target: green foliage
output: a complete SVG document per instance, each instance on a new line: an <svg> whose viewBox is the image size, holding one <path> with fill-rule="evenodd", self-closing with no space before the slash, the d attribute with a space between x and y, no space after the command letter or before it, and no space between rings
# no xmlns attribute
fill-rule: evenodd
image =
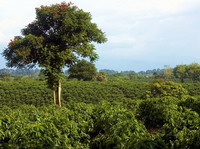
<svg viewBox="0 0 200 149"><path fill-rule="evenodd" d="M120 101L124 99L124 95L122 91L119 89L111 85L107 85L106 82L94 82L76 81L74 81L63 83L63 94L64 104L66 100L67 101L73 101L80 102L93 103L97 103L103 100L114 101Z"/></svg>
<svg viewBox="0 0 200 149"><path fill-rule="evenodd" d="M141 138L148 134L143 124L134 117L134 113L124 108L123 109L123 104L119 103L112 104L108 102L103 102L99 105L91 105L83 103L77 103L69 102L67 108L60 108L53 106L36 108L32 106L21 106L14 110L4 107L0 112L0 137L1 147L6 148L77 148L81 149L94 148L108 148L112 146L117 148L126 147L129 143L130 139L134 145L139 142Z"/></svg>
<svg viewBox="0 0 200 149"><path fill-rule="evenodd" d="M95 120L95 125L94 129L92 133L92 143L91 148L95 148L93 149L100 148L102 149L107 148L125 148L129 143L129 141L132 141L133 145L139 142L140 138L144 137L147 133L146 129L142 123L137 121L137 120L134 113L124 108L120 104L112 105L110 103L106 102L102 102L102 103L96 110L94 114L95 116L94 122Z"/></svg>
<svg viewBox="0 0 200 149"><path fill-rule="evenodd" d="M149 128L153 127L154 128L160 128L172 117L176 117L176 115L171 115L171 112L176 111L178 107L177 107L176 103L180 102L179 101L177 98L171 97L165 97L161 98L156 98L148 99L144 101L143 100L139 106L139 111L140 119L143 120L145 125Z"/></svg>
<svg viewBox="0 0 200 149"><path fill-rule="evenodd" d="M196 97L189 97L184 101L180 102L179 106L180 105L184 107L188 107L187 108L191 109L199 114L200 114L200 98L198 97L194 98Z"/></svg>
<svg viewBox="0 0 200 149"><path fill-rule="evenodd" d="M187 93L191 96L199 96L200 94L200 83L198 82L194 82L196 83L186 83L180 84L189 92Z"/></svg>
<svg viewBox="0 0 200 149"><path fill-rule="evenodd" d="M62 76L62 70L65 66L69 66L76 62L81 58L88 58L92 61L96 60L97 56L93 42L102 43L106 41L104 33L98 28L96 24L91 22L92 18L90 13L84 11L75 6L71 3L64 3L47 6L41 6L40 8L36 8L36 19L22 30L22 36L17 36L9 43L8 48L4 50L3 55L7 61L7 66L20 68L25 66L32 67L37 65L45 69L44 73L47 77L49 87L54 88L58 86L58 80L60 80Z"/></svg>
<svg viewBox="0 0 200 149"><path fill-rule="evenodd" d="M129 98L124 98L123 91L119 89L120 83L96 82L73 81L64 83L66 94L71 89L68 99L67 104L60 108L56 106L42 106L38 104L38 108L29 105L19 106L25 99L17 105L14 99L15 107L14 109L1 105L0 112L0 148L53 148L57 149L61 148L88 149L108 149L113 148L117 149L124 148L149 149L165 149L169 148L186 149L198 149L200 145L199 141L200 137L200 131L199 102L198 98L192 98L180 99L170 96L159 98L154 98L143 100L133 100ZM37 86L41 86L40 91L46 91L44 82L35 81L29 82L24 82L10 81L13 83L1 81L0 88L2 97L6 97L3 91L7 94L11 91L25 90L25 92L36 90ZM29 100L34 104L34 97L38 94L43 98L48 95L48 92L36 93L33 92L33 96ZM127 90L134 89L129 86L134 86L133 82L127 85ZM121 85L124 91L126 86L122 83ZM22 94L16 98L23 97ZM138 83L134 84L138 88ZM35 88L31 90L30 86ZM8 88L7 92L4 88ZM72 95L79 91L76 95Z"/></svg>
<svg viewBox="0 0 200 149"><path fill-rule="evenodd" d="M200 65L197 63L193 63L191 64L186 67L186 71L189 79L190 79L194 82L195 81L200 81Z"/></svg>
<svg viewBox="0 0 200 149"><path fill-rule="evenodd" d="M32 80L25 81L23 80L21 81L14 81L4 82L0 82L0 100L1 104L0 106L6 105L12 107L16 107L20 105L21 104L28 104L37 106L48 105L53 103L53 97L50 95L52 94L51 90L46 87L45 82L41 82Z"/></svg>
<svg viewBox="0 0 200 149"><path fill-rule="evenodd" d="M97 73L97 72L96 68L94 64L90 62L87 62L86 60L82 60L78 62L70 67L68 71L69 71L69 78L75 78L79 80L88 81L94 80Z"/></svg>
<svg viewBox="0 0 200 149"><path fill-rule="evenodd" d="M6 148L77 148L84 149L88 148L88 141L90 137L88 133L92 127L91 123L92 121L91 117L92 111L89 106L85 106L86 112L85 110L83 115L81 112L76 111L72 111L66 108L58 108L53 106L47 107L43 107L39 109L32 106L23 106L15 110L7 110L6 113L0 112L0 130L1 134L0 139L1 145L0 147Z"/></svg>
<svg viewBox="0 0 200 149"><path fill-rule="evenodd" d="M188 78L189 79L193 82L198 81L200 81L200 65L197 63L193 63L189 65L178 65L174 68L173 72L175 76L175 77L180 79L183 84L184 80Z"/></svg>
<svg viewBox="0 0 200 149"><path fill-rule="evenodd" d="M173 70L174 75L175 77L180 79L183 84L185 78L187 78L187 72L186 71L187 65L177 65Z"/></svg>
<svg viewBox="0 0 200 149"><path fill-rule="evenodd" d="M163 75L164 79L169 80L173 78L173 70L169 65L165 65L164 68L164 70Z"/></svg>
<svg viewBox="0 0 200 149"><path fill-rule="evenodd" d="M177 112L177 115L167 123L166 122L162 128L163 133L164 131L163 139L165 140L166 144L172 148L176 148L185 149L189 148L194 149L192 148L198 149L200 146L200 145L197 140L197 142L195 142L198 137L199 140L199 132L200 120L199 116L196 112L192 111L189 109L182 108L180 107ZM171 114L175 114L175 113L171 113Z"/></svg>
<svg viewBox="0 0 200 149"><path fill-rule="evenodd" d="M110 83L112 82L107 83L110 87L110 85L117 88L121 90L126 98L135 99L144 99L146 94L146 90L149 90L149 84L145 82L139 82L123 81L117 81L119 82L114 82Z"/></svg>
<svg viewBox="0 0 200 149"><path fill-rule="evenodd" d="M199 148L199 143L196 143L193 141L200 137L198 135L199 131L200 121L199 114L189 109L179 106L181 102L180 100L175 98L169 97L164 97L166 98L151 99L141 102L140 106L139 107L139 118L143 121L146 126L148 130L154 129L156 133L160 133L160 136L165 143L169 148L185 148L183 149L190 148Z"/></svg>
<svg viewBox="0 0 200 149"><path fill-rule="evenodd" d="M141 82L122 81L118 82L109 82L91 81L93 82L87 81L63 81L62 90L62 94L63 104L67 104L68 101L82 102L91 103L97 103L102 100L115 101L124 101L140 99L146 99L146 91L150 91L150 87L149 83ZM19 81L0 81L0 106L7 105L12 107L16 107L21 104L31 104L37 106L48 105L53 103L52 93L50 89L47 88L44 81L39 81L27 79L28 80L23 79ZM199 96L200 90L200 83L185 83L181 84L188 92L189 96ZM177 93L175 95L167 93L168 95L176 97ZM174 88L174 93L176 90Z"/></svg>
<svg viewBox="0 0 200 149"><path fill-rule="evenodd" d="M80 102L93 103L97 103L102 100L113 101L127 101L133 99L141 99L145 97L145 93L148 88L148 83L124 82L103 82L91 81L93 82L87 81L63 81L62 89L62 93L63 105L67 104L67 102L71 101ZM48 105L53 103L52 94L51 90L47 88L44 81L26 80L17 81L0 82L0 98L1 106L5 105L13 107L16 107L21 104L31 104L37 106Z"/></svg>
<svg viewBox="0 0 200 149"><path fill-rule="evenodd" d="M147 97L162 97L169 96L176 97L180 99L185 95L187 94L187 92L181 85L181 84L176 83L169 81L167 81L159 79L154 81L150 84L150 91L147 92Z"/></svg>
<svg viewBox="0 0 200 149"><path fill-rule="evenodd" d="M0 80L5 81L9 81L11 78L10 74L6 72L2 72L0 75Z"/></svg>
<svg viewBox="0 0 200 149"><path fill-rule="evenodd" d="M96 75L96 79L95 77L96 81L107 81L108 79L107 74L103 72L98 72Z"/></svg>

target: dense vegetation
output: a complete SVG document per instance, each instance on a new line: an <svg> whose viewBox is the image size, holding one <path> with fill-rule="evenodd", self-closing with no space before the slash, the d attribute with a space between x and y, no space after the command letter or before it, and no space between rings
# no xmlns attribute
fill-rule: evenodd
<svg viewBox="0 0 200 149"><path fill-rule="evenodd" d="M199 116L200 112L200 101L199 97L200 89L200 83L191 83L179 84L168 81L162 81L158 80L151 83L123 81L119 82L97 82L69 81L63 82L63 107L59 108L52 105L52 91L46 87L45 82L41 81L0 81L0 100L1 104L0 117L0 148L61 148L88 149L86 148L97 149L126 148L147 149L151 148L156 149L173 148L190 149L196 149L200 148L199 138L200 140L200 120ZM161 96L155 96L156 92ZM170 92L171 88L175 89Z"/></svg>
<svg viewBox="0 0 200 149"><path fill-rule="evenodd" d="M147 83L122 82L95 82L73 81L64 81L63 86L62 92L63 104L64 104L70 101L82 102L91 103L97 103L102 100L115 101L120 100L124 98L137 99L141 99L145 97L146 91L148 87ZM36 106L43 105L49 105L53 103L52 96L52 91L47 88L44 81L24 80L26 81L0 81L0 99L1 105L15 106L19 104L32 104Z"/></svg>
<svg viewBox="0 0 200 149"><path fill-rule="evenodd" d="M128 71L119 72L105 69L98 72L94 64L90 63L96 61L98 56L95 50L95 43L101 44L107 41L105 34L92 20L91 14L80 9L71 3L63 3L36 8L36 19L21 30L21 36L15 36L9 43L7 47L2 54L7 61L7 66L18 68L14 71L7 69L0 69L0 149L169 149L200 149L200 86L200 65L196 63L188 65L177 65L174 69L165 64L164 69L157 69L138 72ZM32 68L35 66L40 67L41 70L30 70L26 68ZM63 73L63 67L68 67L67 74ZM61 81L62 79L62 108L61 105ZM84 59L90 60L90 62L85 61ZM52 103L54 97L54 102L57 106Z"/></svg>
<svg viewBox="0 0 200 149"><path fill-rule="evenodd" d="M65 70L65 74L67 78L75 78L79 80L89 80L106 81L104 80L113 81L128 81L145 82L149 82L155 79L162 79L169 80L175 82L184 83L184 82L188 83L199 82L200 80L200 65L197 63L192 63L188 65L178 65L174 68L169 67L171 66L166 65L165 64L164 69L155 69L151 70L141 71L137 73L133 71L123 71L119 72L114 70L104 69L99 70L99 72L95 73L96 71L93 64L86 62L82 61L84 62L78 62L81 64L75 64L75 68L74 66L69 68L69 70ZM29 69L25 68L23 69L0 69L0 80L23 80L25 75L29 75L28 78L36 79L40 79L40 76L37 75L42 72L43 76L44 74L44 70L33 69ZM71 76L70 75L70 69L72 69ZM22 76L18 75L23 75L23 78ZM27 76L25 78L26 80ZM96 78L95 76L96 73Z"/></svg>

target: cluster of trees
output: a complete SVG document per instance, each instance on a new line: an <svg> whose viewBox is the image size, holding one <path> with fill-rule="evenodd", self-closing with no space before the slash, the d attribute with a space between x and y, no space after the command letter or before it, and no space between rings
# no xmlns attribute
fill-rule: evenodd
<svg viewBox="0 0 200 149"><path fill-rule="evenodd" d="M184 82L185 79L189 79L193 82L196 81L200 81L200 65L197 63L193 63L189 65L177 65L173 70L174 75L175 77L180 79L182 83L183 82Z"/></svg>
<svg viewBox="0 0 200 149"><path fill-rule="evenodd" d="M168 80L175 81L177 82L178 80L183 83L184 81L191 82L200 81L200 65L197 63L191 63L193 64L185 65L178 65L174 68L172 68L168 65L166 65L165 64L164 69L156 69L144 71L141 71L137 73L133 71L125 71L119 72L112 70L105 69L99 70L102 72L106 73L108 76L108 80L128 80L141 81L139 80L146 81L150 81L154 79L164 79Z"/></svg>
<svg viewBox="0 0 200 149"><path fill-rule="evenodd" d="M174 68L169 67L171 66L166 65L164 69L155 69L151 71L149 69L145 74L139 73L141 72L137 73L133 71L123 71L119 73L120 72L112 70L106 69L102 69L98 72L94 64L91 62L84 60L80 60L75 63L69 67L69 69L65 72L66 76L65 78L72 79L74 79L86 81L95 81L93 80L102 81L113 81L124 80L145 81L150 81L154 79L164 79L173 81L177 82L191 82L200 81L200 66L198 63L194 63L187 65L178 65ZM30 70L26 68L27 69L15 69L17 70L9 69L1 69L0 72L1 72L0 79L5 81L10 80L10 78L13 74L15 80L19 80L20 76L15 76L19 74L24 75L29 75L36 76L32 78L39 79L45 79L45 74L43 70L35 69L30 69ZM23 78L21 75L21 80Z"/></svg>

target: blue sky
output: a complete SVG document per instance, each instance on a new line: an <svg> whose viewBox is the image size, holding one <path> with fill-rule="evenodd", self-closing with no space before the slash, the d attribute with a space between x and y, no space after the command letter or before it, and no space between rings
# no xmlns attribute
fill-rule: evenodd
<svg viewBox="0 0 200 149"><path fill-rule="evenodd" d="M96 63L96 67L99 69L111 69L120 71L127 70L132 70L137 71L158 68L163 68L165 64L173 67L179 64L189 64L193 62L200 63L200 0L108 0L103 0L99 1L95 0L70 0L76 5L83 10L91 13L93 17L93 21L105 32L108 39L107 43L96 46L99 59ZM0 52L2 53L8 42L15 36L20 34L20 30L35 19L35 8L40 6L63 2L63 0L0 0L0 8L1 12L0 17ZM0 69L5 67L5 59L0 55Z"/></svg>

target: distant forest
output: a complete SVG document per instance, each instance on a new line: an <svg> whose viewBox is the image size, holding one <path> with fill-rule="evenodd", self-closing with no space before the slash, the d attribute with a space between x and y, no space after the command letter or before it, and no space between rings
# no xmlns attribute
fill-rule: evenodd
<svg viewBox="0 0 200 149"><path fill-rule="evenodd" d="M30 69L26 68L20 69L14 69L2 68L4 69L0 69L0 74L4 72L8 73L12 75L34 75L39 74L40 70L41 69ZM121 72L117 71L108 69L100 69L99 72L103 72L110 75L115 74L129 74L133 73L140 74L147 74L162 73L164 72L164 69L161 69L157 68L159 69L148 70L144 71L136 72L132 70L128 71L119 71ZM65 74L69 74L67 69L66 71L65 69Z"/></svg>
<svg viewBox="0 0 200 149"><path fill-rule="evenodd" d="M4 69L0 69L0 74L5 72L10 74L13 75L34 75L39 74L40 70L41 69L26 69L28 68L20 69L12 69L2 68Z"/></svg>
<svg viewBox="0 0 200 149"><path fill-rule="evenodd" d="M141 81L150 81L156 79L165 79L177 82L193 82L200 81L200 65L197 63L192 63L188 65L177 65L176 67L172 68L168 65L164 65L164 69L156 69L137 72L133 71L123 71L119 72L114 70L106 69L101 69L97 72L95 68L94 72L90 72L90 65L86 64L80 66L85 66L83 67L78 67L73 70L74 72L67 70L63 71L66 75L65 77L70 79L75 78L79 80L83 80L87 81L92 80L99 80L96 78L102 78L103 76L104 80L100 79L101 81L105 80L112 81L126 80ZM0 78L4 78L7 76L15 77L24 76L29 77L27 76L34 77L40 77L44 76L43 72L41 70L43 69L30 69L26 68L22 69L11 69L3 68L5 69L0 69ZM88 80L87 78L86 80L83 78L90 76L92 77ZM0 79L1 80L8 80L6 79ZM87 75L85 75L85 72L87 72ZM80 75L81 73L81 77L80 79ZM77 68L82 68L80 69Z"/></svg>
<svg viewBox="0 0 200 149"><path fill-rule="evenodd" d="M110 75L119 73L122 74L128 74L132 73L141 74L150 74L159 73L163 73L164 71L164 69L158 69L160 68L157 69L149 70L136 72L131 70L129 71L119 71L121 72L117 71L108 69L100 69L99 72L104 72Z"/></svg>

